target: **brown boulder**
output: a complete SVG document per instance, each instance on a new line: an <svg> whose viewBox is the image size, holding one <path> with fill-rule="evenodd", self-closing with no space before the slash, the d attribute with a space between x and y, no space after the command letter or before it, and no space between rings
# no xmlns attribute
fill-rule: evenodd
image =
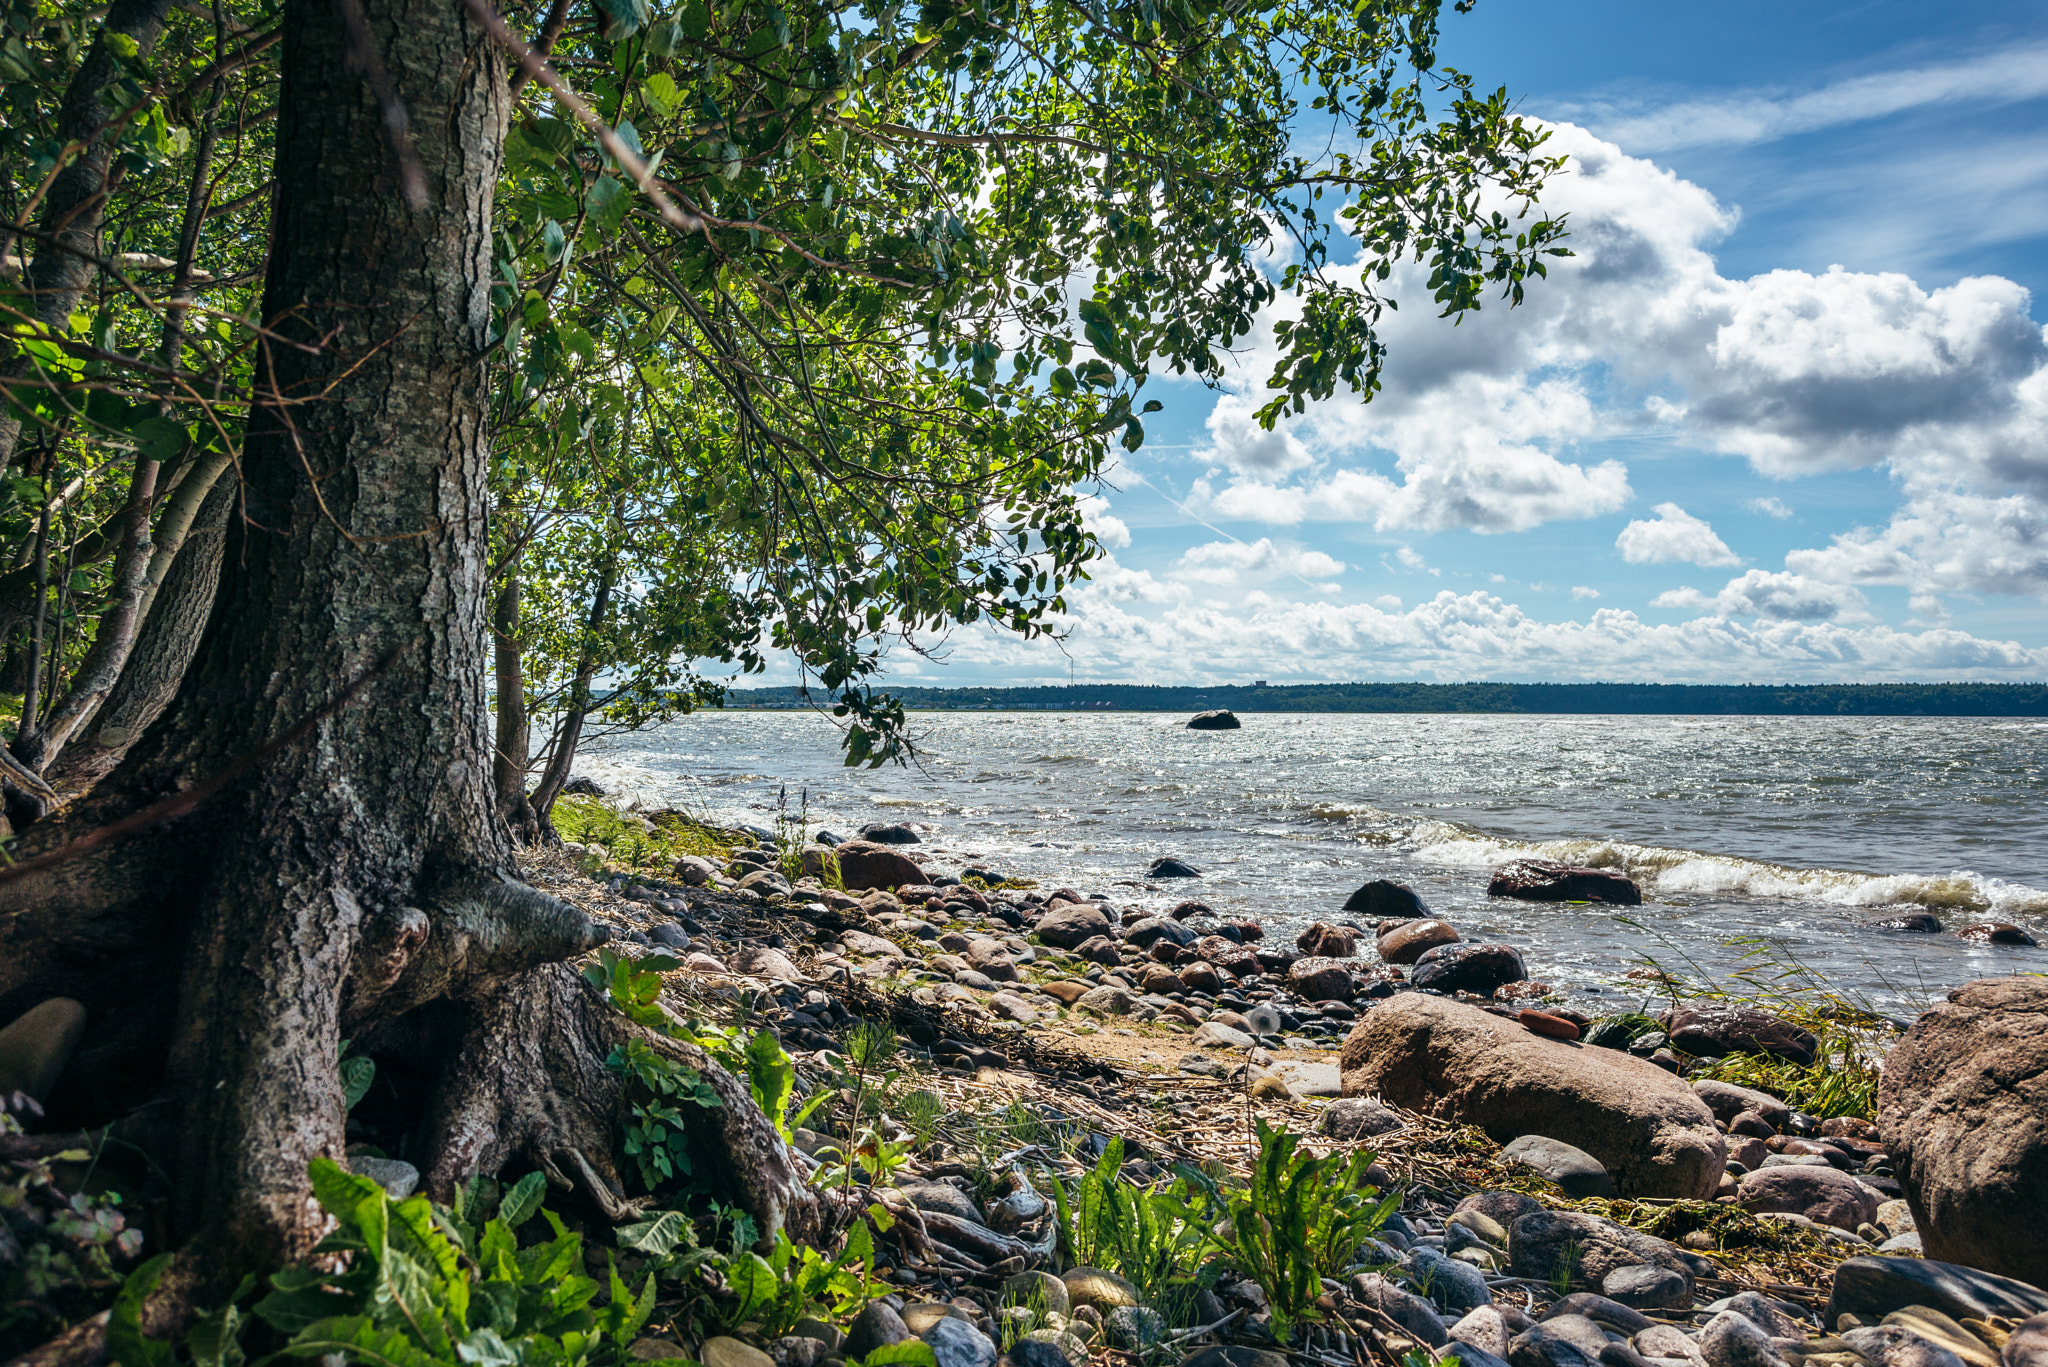
<svg viewBox="0 0 2048 1367"><path fill-rule="evenodd" d="M1334 958L1350 957L1356 953L1356 932L1347 928L1316 920L1296 938L1296 946L1303 954L1311 957Z"/></svg>
<svg viewBox="0 0 2048 1367"><path fill-rule="evenodd" d="M1887 1057L1880 1091L1878 1123L1929 1258L1968 1265L2038 1285L2048 1285L2048 1222L2034 1217L2048 1209L2048 979L2016 976L1977 980L1949 993L1947 1001L1922 1015Z"/></svg>
<svg viewBox="0 0 2048 1367"><path fill-rule="evenodd" d="M1488 895L1550 902L1579 901L1638 906L1642 893L1634 882L1615 871L1570 865L1542 859L1520 859L1496 868L1487 888Z"/></svg>
<svg viewBox="0 0 2048 1367"><path fill-rule="evenodd" d="M1436 919L1421 919L1400 923L1378 936L1377 952L1385 962L1397 964L1413 964L1426 952L1440 945L1458 942L1461 938L1458 932L1446 922Z"/></svg>
<svg viewBox="0 0 2048 1367"><path fill-rule="evenodd" d="M1141 986L1147 994L1169 995L1185 991L1185 984L1180 975L1166 967L1152 967L1144 970L1141 980Z"/></svg>
<svg viewBox="0 0 2048 1367"><path fill-rule="evenodd" d="M842 880L848 890L891 889L900 886L922 884L925 878L923 870L908 856L886 845L867 841L847 841L834 848Z"/></svg>
<svg viewBox="0 0 2048 1367"><path fill-rule="evenodd" d="M1525 1134L1564 1135L1605 1165L1623 1195L1704 1198L1714 1193L1726 1162L1726 1150L1706 1105L1682 1082L1654 1065L1626 1054L1533 1035L1517 1022L1447 999L1403 992L1369 1010L1347 1038L1340 1054L1344 1096L1377 1096L1391 1104L1480 1127L1504 1142Z"/></svg>
<svg viewBox="0 0 2048 1367"><path fill-rule="evenodd" d="M1289 986L1306 1001L1347 1001L1353 995L1354 985L1351 969L1339 960L1326 957L1306 957L1294 961L1287 970Z"/></svg>
<svg viewBox="0 0 2048 1367"><path fill-rule="evenodd" d="M1190 992L1213 994L1221 990L1223 977L1214 966L1205 961L1197 960L1183 965L1177 970L1185 989Z"/></svg>
<svg viewBox="0 0 2048 1367"><path fill-rule="evenodd" d="M1052 980L1040 984L1040 990L1067 1005L1071 1005L1090 990L1092 985L1085 982L1070 980Z"/></svg>
<svg viewBox="0 0 2048 1367"><path fill-rule="evenodd" d="M1094 937L1108 935L1111 931L1110 921L1100 907L1093 904L1059 903L1035 923L1032 930L1044 943L1058 948L1073 949Z"/></svg>

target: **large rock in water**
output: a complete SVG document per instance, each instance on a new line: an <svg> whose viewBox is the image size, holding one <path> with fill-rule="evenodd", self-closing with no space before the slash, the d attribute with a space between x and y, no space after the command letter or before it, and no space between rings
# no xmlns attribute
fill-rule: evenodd
<svg viewBox="0 0 2048 1367"><path fill-rule="evenodd" d="M922 884L925 880L924 872L915 861L893 848L877 842L861 840L843 842L835 849L844 886L849 890L891 889L908 884Z"/></svg>
<svg viewBox="0 0 2048 1367"><path fill-rule="evenodd" d="M1507 945L1459 942L1442 944L1423 953L1414 963L1409 979L1413 986L1443 992L1468 991L1481 996L1490 995L1496 988L1528 979L1520 952Z"/></svg>
<svg viewBox="0 0 2048 1367"><path fill-rule="evenodd" d="M1684 1082L1643 1059L1533 1034L1515 1022L1451 1000L1400 992L1367 1013L1346 1039L1340 1055L1344 1096L1378 1096L1391 1104L1480 1127L1502 1142L1528 1133L1564 1136L1604 1164L1622 1195L1703 1198L1713 1195L1726 1164L1726 1149L1708 1108Z"/></svg>
<svg viewBox="0 0 2048 1367"><path fill-rule="evenodd" d="M1232 711L1225 709L1217 709L1199 713L1186 723L1186 729L1203 730L1229 730L1241 728L1241 723Z"/></svg>
<svg viewBox="0 0 2048 1367"><path fill-rule="evenodd" d="M1387 963L1413 965L1423 954L1442 945L1458 943L1462 936L1446 922L1433 918L1423 918L1394 925L1378 936L1376 946L1379 956Z"/></svg>
<svg viewBox="0 0 2048 1367"><path fill-rule="evenodd" d="M2048 1281L2048 1164L2048 978L2004 977L1978 980L1948 993L1948 1001L1921 1016L1886 1059L1879 1099L1879 1124L1928 1257L1983 1269L2041 1286Z"/></svg>
<svg viewBox="0 0 2048 1367"><path fill-rule="evenodd" d="M1520 859L1495 869L1487 889L1488 895L1540 901L1581 901L1638 906L1642 896L1636 884L1625 876L1609 870L1567 865L1559 862L1539 859Z"/></svg>
<svg viewBox="0 0 2048 1367"><path fill-rule="evenodd" d="M1340 909L1345 912L1362 913L1370 920L1408 920L1429 918L1432 914L1424 901L1411 889L1390 880L1378 879L1366 883L1351 895Z"/></svg>

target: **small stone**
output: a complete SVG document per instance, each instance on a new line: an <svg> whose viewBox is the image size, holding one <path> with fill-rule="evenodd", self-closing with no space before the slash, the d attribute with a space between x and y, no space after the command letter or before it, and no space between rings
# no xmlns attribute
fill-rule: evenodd
<svg viewBox="0 0 2048 1367"><path fill-rule="evenodd" d="M1417 1247L1409 1252L1407 1262L1416 1286L1427 1285L1429 1298L1450 1312L1461 1313L1491 1304L1491 1294L1483 1274L1470 1264L1452 1259L1428 1247Z"/></svg>
<svg viewBox="0 0 2048 1367"><path fill-rule="evenodd" d="M1631 1342L1637 1352L1647 1358L1682 1361L1697 1364L1705 1364L1699 1348L1693 1339L1675 1326L1666 1324L1653 1324L1633 1334Z"/></svg>
<svg viewBox="0 0 2048 1367"><path fill-rule="evenodd" d="M1775 1303L1756 1292L1749 1291L1739 1293L1716 1304L1716 1308L1740 1315L1763 1330L1770 1338L1801 1338L1807 1331L1808 1326Z"/></svg>
<svg viewBox="0 0 2048 1367"><path fill-rule="evenodd" d="M1104 985L1096 987L1082 994L1073 1004L1076 1008L1091 1011L1107 1016L1120 1016L1130 1014L1135 1004L1135 998L1130 992L1120 987Z"/></svg>
<svg viewBox="0 0 2048 1367"><path fill-rule="evenodd" d="M949 1316L938 1320L923 1332L921 1338L932 1350L937 1367L993 1367L998 1355L994 1342L977 1328L962 1319Z"/></svg>
<svg viewBox="0 0 2048 1367"><path fill-rule="evenodd" d="M923 1338L932 1327L942 1319L955 1318L959 1313L952 1305L938 1302L919 1302L906 1305L899 1313L906 1326L915 1337Z"/></svg>
<svg viewBox="0 0 2048 1367"><path fill-rule="evenodd" d="M1432 1349L1442 1347L1448 1340L1442 1322L1429 1302L1412 1294L1375 1273L1363 1273L1352 1277L1346 1285L1354 1297L1384 1314L1411 1335Z"/></svg>
<svg viewBox="0 0 2048 1367"><path fill-rule="evenodd" d="M1089 1356L1087 1346L1079 1337L1065 1330L1048 1328L1031 1331L1023 1337L1028 1340L1046 1344L1060 1353L1069 1367L1086 1367Z"/></svg>
<svg viewBox="0 0 2048 1367"><path fill-rule="evenodd" d="M1013 1275L1002 1283L1001 1296L1004 1304L1025 1307L1063 1316L1071 1314L1072 1304L1065 1282L1059 1277L1043 1271L1028 1271Z"/></svg>
<svg viewBox="0 0 2048 1367"><path fill-rule="evenodd" d="M1615 1269L1602 1280L1602 1293L1622 1305L1637 1309L1688 1309L1692 1302L1691 1288L1685 1275L1650 1264Z"/></svg>
<svg viewBox="0 0 2048 1367"><path fill-rule="evenodd" d="M1522 1331L1510 1342L1508 1360L1513 1367L1598 1367L1598 1349L1587 1350L1552 1331L1543 1323Z"/></svg>
<svg viewBox="0 0 2048 1367"><path fill-rule="evenodd" d="M1137 1288L1127 1280L1103 1269L1084 1265L1076 1267L1064 1273L1061 1278L1067 1292L1070 1305L1076 1307L1091 1306L1103 1311L1122 1306L1136 1306L1142 1301Z"/></svg>
<svg viewBox="0 0 2048 1367"><path fill-rule="evenodd" d="M651 1362L683 1360L686 1356L681 1344L670 1338L650 1336L637 1339L627 1348L627 1358L637 1362Z"/></svg>
<svg viewBox="0 0 2048 1367"><path fill-rule="evenodd" d="M1037 1339L1025 1338L1018 1341L1012 1345L1005 1360L1013 1367L1068 1367L1068 1361L1064 1353L1054 1344Z"/></svg>
<svg viewBox="0 0 2048 1367"><path fill-rule="evenodd" d="M1614 1194L1613 1182L1604 1165L1584 1151L1563 1141L1539 1135L1523 1135L1505 1146L1500 1155L1503 1161L1529 1166L1556 1183L1570 1196L1577 1198L1609 1197Z"/></svg>
<svg viewBox="0 0 2048 1367"><path fill-rule="evenodd" d="M829 1350L825 1344L813 1338L792 1335L776 1339L769 1345L768 1352L777 1367L820 1367L829 1354Z"/></svg>
<svg viewBox="0 0 2048 1367"><path fill-rule="evenodd" d="M1148 879L1193 878L1202 876L1199 870L1181 860L1170 857L1161 857L1152 861L1145 872Z"/></svg>
<svg viewBox="0 0 2048 1367"><path fill-rule="evenodd" d="M1550 1307L1544 1318L1566 1315L1574 1315L1590 1320L1604 1328L1627 1335L1636 1333L1651 1326L1652 1321L1636 1309L1603 1295L1587 1292L1568 1294Z"/></svg>
<svg viewBox="0 0 2048 1367"><path fill-rule="evenodd" d="M1212 1020L1203 1023L1193 1034L1193 1042L1199 1049L1250 1049L1256 1041L1249 1035Z"/></svg>
<svg viewBox="0 0 2048 1367"><path fill-rule="evenodd" d="M1903 1327L1888 1323L1880 1326L1852 1329L1840 1335L1842 1341L1873 1367L1963 1367L1963 1360L1942 1346Z"/></svg>
<svg viewBox="0 0 2048 1367"><path fill-rule="evenodd" d="M703 1341L696 1358L704 1367L775 1367L773 1358L763 1351L735 1338L720 1336Z"/></svg>
<svg viewBox="0 0 2048 1367"><path fill-rule="evenodd" d="M398 1200L411 1196L418 1188L420 1173L416 1166L408 1162L393 1159L359 1156L348 1158L348 1167L355 1175L366 1177L377 1183L391 1199Z"/></svg>
<svg viewBox="0 0 2048 1367"><path fill-rule="evenodd" d="M844 1349L848 1357L865 1358L879 1348L908 1341L914 1336L897 1311L882 1301L873 1301L849 1325ZM706 1367L714 1367L707 1362Z"/></svg>
<svg viewBox="0 0 2048 1367"><path fill-rule="evenodd" d="M1702 1356L1709 1367L1784 1367L1784 1360L1765 1331L1742 1315L1723 1310L1714 1316L1700 1334L1699 1345Z"/></svg>
<svg viewBox="0 0 2048 1367"><path fill-rule="evenodd" d="M1164 1317L1152 1309L1135 1305L1113 1307L1103 1318L1104 1335L1112 1346L1136 1352L1145 1352L1163 1341L1169 1331Z"/></svg>
<svg viewBox="0 0 2048 1367"><path fill-rule="evenodd" d="M1469 1311L1450 1328L1449 1333L1451 1340L1477 1348L1495 1357L1505 1359L1512 1336L1499 1309L1489 1303Z"/></svg>

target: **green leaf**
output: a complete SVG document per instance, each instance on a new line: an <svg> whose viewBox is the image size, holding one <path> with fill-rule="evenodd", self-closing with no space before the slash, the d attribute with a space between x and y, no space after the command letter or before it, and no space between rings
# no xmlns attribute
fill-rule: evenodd
<svg viewBox="0 0 2048 1367"><path fill-rule="evenodd" d="M342 1059L339 1068L346 1110L353 1110L367 1093L375 1079L376 1067L374 1060L366 1056L357 1055Z"/></svg>
<svg viewBox="0 0 2048 1367"><path fill-rule="evenodd" d="M936 1367L935 1355L930 1345L914 1338L903 1342L879 1347L858 1362L858 1367Z"/></svg>
<svg viewBox="0 0 2048 1367"><path fill-rule="evenodd" d="M540 1209L544 1196L546 1179L543 1173L536 1171L523 1176L506 1195L500 1207L498 1218L509 1228L515 1230L529 1219Z"/></svg>
<svg viewBox="0 0 2048 1367"><path fill-rule="evenodd" d="M621 1247L647 1253L658 1258L665 1258L679 1246L694 1239L694 1232L688 1217L679 1211L666 1211L652 1220L621 1227L617 1233L617 1241Z"/></svg>
<svg viewBox="0 0 2048 1367"><path fill-rule="evenodd" d="M319 1157L309 1163L309 1178L314 1195L324 1209L349 1229L354 1229L358 1210L366 1200L381 1201L384 1197L383 1189L372 1179L351 1172L329 1158Z"/></svg>
<svg viewBox="0 0 2048 1367"><path fill-rule="evenodd" d="M110 1310L106 1333L109 1356L120 1367L174 1367L177 1360L176 1346L172 1342L149 1338L143 1334L140 1321L142 1308L175 1255L164 1253L151 1258L128 1275Z"/></svg>

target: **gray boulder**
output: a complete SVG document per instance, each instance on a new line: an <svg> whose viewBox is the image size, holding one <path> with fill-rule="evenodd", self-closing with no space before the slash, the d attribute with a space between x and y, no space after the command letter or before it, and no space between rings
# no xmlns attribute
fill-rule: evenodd
<svg viewBox="0 0 2048 1367"><path fill-rule="evenodd" d="M2002 1353L2002 1367L2048 1367L2048 1313L2031 1317L2019 1325L2008 1338Z"/></svg>
<svg viewBox="0 0 2048 1367"><path fill-rule="evenodd" d="M1575 1212L1539 1210L1516 1219L1510 1233L1510 1264L1514 1275L1549 1282L1570 1265L1577 1283L1598 1286L1616 1269L1647 1264L1667 1268L1692 1278L1689 1263L1673 1245L1613 1221Z"/></svg>
<svg viewBox="0 0 2048 1367"><path fill-rule="evenodd" d="M1429 1302L1401 1288L1378 1274L1362 1273L1351 1278L1346 1285L1354 1298L1386 1315L1413 1337L1431 1348L1439 1348L1449 1341L1442 1322Z"/></svg>
<svg viewBox="0 0 2048 1367"><path fill-rule="evenodd" d="M1615 1269L1602 1279L1602 1290L1605 1296L1625 1306L1641 1309L1689 1309L1692 1302L1692 1287L1688 1277L1671 1269L1647 1264Z"/></svg>
<svg viewBox="0 0 2048 1367"><path fill-rule="evenodd" d="M1407 1261L1412 1281L1418 1289L1426 1285L1428 1298L1449 1312L1462 1313L1491 1304L1491 1294L1483 1274L1471 1264L1451 1258L1429 1247L1417 1247L1408 1252Z"/></svg>
<svg viewBox="0 0 2048 1367"><path fill-rule="evenodd" d="M46 1100L75 1051L87 1024L87 1009L77 1000L62 997L44 1000L0 1030L0 1098L19 1091L39 1101Z"/></svg>
<svg viewBox="0 0 2048 1367"><path fill-rule="evenodd" d="M1110 934L1111 924L1100 907L1093 904L1061 903L1037 921L1033 928L1034 933L1047 944L1058 948L1073 949L1095 936Z"/></svg>
<svg viewBox="0 0 2048 1367"><path fill-rule="evenodd" d="M1741 1177L1736 1193L1737 1203L1753 1213L1790 1213L1853 1232L1861 1225L1874 1221L1882 1194L1849 1175L1824 1164L1818 1165L1771 1165Z"/></svg>

